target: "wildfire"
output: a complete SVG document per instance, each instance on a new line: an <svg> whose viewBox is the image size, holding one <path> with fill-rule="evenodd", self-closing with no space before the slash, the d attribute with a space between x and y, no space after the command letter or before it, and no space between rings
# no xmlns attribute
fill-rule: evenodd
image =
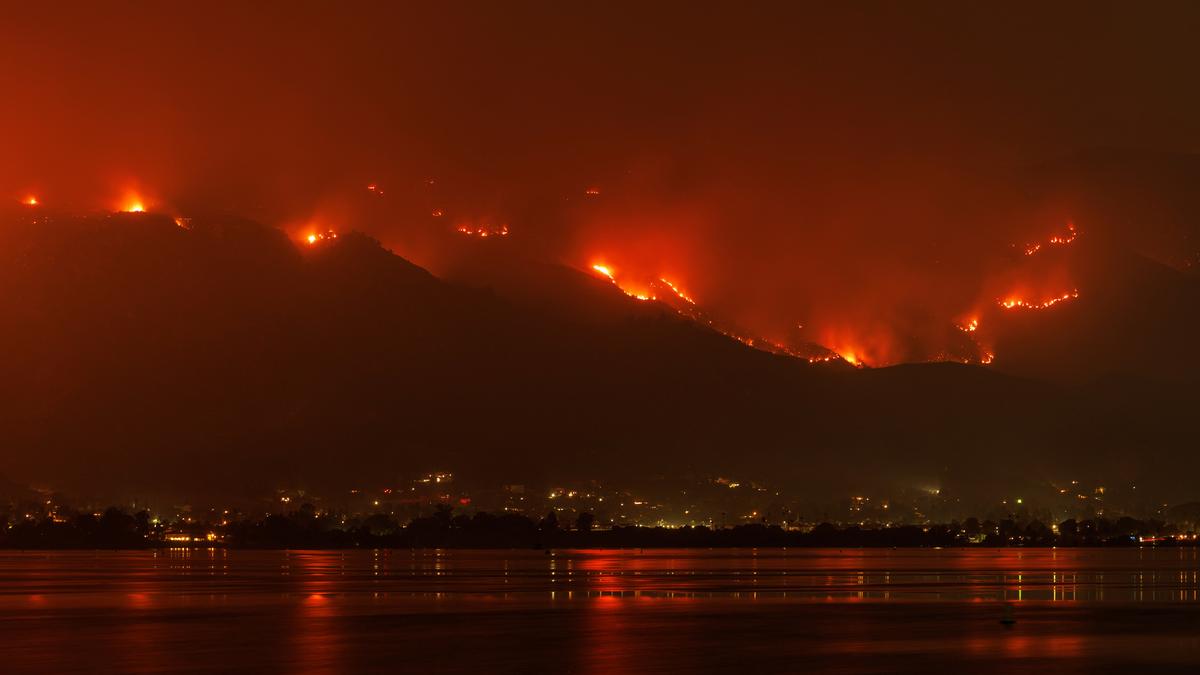
<svg viewBox="0 0 1200 675"><path fill-rule="evenodd" d="M431 212L431 216L436 218L437 217L441 217L444 215L444 211L441 209L435 209Z"/></svg>
<svg viewBox="0 0 1200 675"><path fill-rule="evenodd" d="M1058 296L1050 298L1040 302L1028 301L1022 298L1016 297L1011 297L997 301L1002 308L1007 309L1021 308L1028 309L1045 309L1053 306L1059 303L1071 300L1079 297L1079 291L1076 289Z"/></svg>
<svg viewBox="0 0 1200 675"><path fill-rule="evenodd" d="M615 278L612 271L608 266L599 264L593 264L592 269L607 278L615 284Z"/></svg>
<svg viewBox="0 0 1200 675"><path fill-rule="evenodd" d="M1068 231L1066 235L1055 235L1046 240L1044 243L1050 245L1064 245L1069 244L1077 238L1078 234L1074 223L1068 223ZM1027 245L1025 249L1025 255L1030 256L1035 254L1043 248L1043 241L1036 243Z"/></svg>
<svg viewBox="0 0 1200 675"><path fill-rule="evenodd" d="M589 188L584 191L587 196L597 196L600 194L600 190L597 188Z"/></svg>
<svg viewBox="0 0 1200 675"><path fill-rule="evenodd" d="M660 278L659 281L670 289L675 295L689 304L694 305L696 304L695 300L690 297L678 288L675 284L664 278Z"/></svg>
<svg viewBox="0 0 1200 675"><path fill-rule="evenodd" d="M37 206L39 203L38 199L35 196L31 195L22 200L22 204L29 206Z"/></svg>
<svg viewBox="0 0 1200 675"><path fill-rule="evenodd" d="M304 238L308 245L312 246L324 241L338 239L338 234L332 230L328 230L324 232L310 233Z"/></svg>
<svg viewBox="0 0 1200 675"><path fill-rule="evenodd" d="M126 201L126 203L121 207L120 211L127 213L144 213L146 209L143 202L140 198L134 197Z"/></svg>
<svg viewBox="0 0 1200 675"><path fill-rule="evenodd" d="M1012 292L995 300L997 304L1003 310L1043 310L1079 297L1080 291L1076 288L1058 295L1042 299L1031 299L1025 296L1023 292ZM981 325L978 316L970 316L955 326L961 331L967 334L978 350L978 364L987 365L994 362L995 356L987 339L979 339ZM1048 247L1069 245L1078 238L1079 232L1074 223L1068 222L1065 233L1055 234L1041 241L1029 244L1024 247L1024 256L1032 256Z"/></svg>
<svg viewBox="0 0 1200 675"><path fill-rule="evenodd" d="M472 227L465 225L461 225L456 228L457 232L465 236L470 236L482 238L487 238L493 236L508 236L510 231L507 225L505 224L498 227L487 225ZM441 210L434 212L435 217L441 214Z"/></svg>
<svg viewBox="0 0 1200 675"><path fill-rule="evenodd" d="M994 359L994 353L984 347L978 337L978 332L980 328L980 320L976 317L971 317L963 323L955 325L957 328L967 334L969 338L975 346L979 355L978 363L982 365L989 365ZM942 355L938 360L946 360L957 361L963 363L972 363L970 359L962 359L959 357Z"/></svg>
<svg viewBox="0 0 1200 675"><path fill-rule="evenodd" d="M844 350L836 352L841 359L854 366L860 366L864 365L860 357L854 352L850 350Z"/></svg>
<svg viewBox="0 0 1200 675"><path fill-rule="evenodd" d="M618 282L614 271L612 267L608 265L598 263L592 265L591 269L607 279L626 295L637 300L645 301L658 299L651 289L643 289L635 290Z"/></svg>

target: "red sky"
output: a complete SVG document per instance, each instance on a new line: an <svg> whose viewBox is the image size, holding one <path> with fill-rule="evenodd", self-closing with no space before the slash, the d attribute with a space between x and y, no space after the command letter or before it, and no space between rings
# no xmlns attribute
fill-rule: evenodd
<svg viewBox="0 0 1200 675"><path fill-rule="evenodd" d="M132 190L160 210L216 209L253 217L298 233L316 226L364 229L417 263L444 270L459 243L446 233L454 221L510 223L516 249L581 267L596 255L644 277L669 274L703 302L771 337L802 323L819 340L846 333L889 358L905 358L907 338L920 342L979 299L994 253L1064 225L1053 201L1030 205L1016 188L1027 166L1090 148L1127 147L1177 152L1200 151L1200 96L1192 83L1200 15L1192 3L1070 4L837 3L460 3L448 7L404 3L62 3L8 8L0 29L0 81L9 103L1 108L0 192L79 210L113 208ZM381 199L365 192L369 181L385 189Z"/></svg>

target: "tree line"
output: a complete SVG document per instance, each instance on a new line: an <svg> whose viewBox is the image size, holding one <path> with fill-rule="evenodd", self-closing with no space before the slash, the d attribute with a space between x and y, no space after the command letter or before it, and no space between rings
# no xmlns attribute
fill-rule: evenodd
<svg viewBox="0 0 1200 675"><path fill-rule="evenodd" d="M824 547L1101 546L1193 544L1196 540L1163 522L1130 518L1069 520L1051 527L1036 520L967 521L925 526L860 527L823 523L809 529L786 529L777 525L745 524L728 528L623 526L597 530L591 513L582 513L571 523L560 523L554 511L538 519L511 512L456 514L448 507L439 507L432 515L416 518L405 524L383 513L350 518L319 512L307 504L297 511L258 518L239 518L222 525L188 521L157 524L146 510L131 514L113 506L100 514L80 513L66 517L23 518L0 526L0 547L11 549L127 549L199 544L247 548L411 548L415 547L480 548L760 547Z"/></svg>

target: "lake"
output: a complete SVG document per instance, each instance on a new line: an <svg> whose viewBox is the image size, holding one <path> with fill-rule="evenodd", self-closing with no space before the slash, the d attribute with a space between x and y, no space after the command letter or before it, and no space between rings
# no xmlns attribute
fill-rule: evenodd
<svg viewBox="0 0 1200 675"><path fill-rule="evenodd" d="M1197 672L1200 668L1200 554L1193 548L1124 548L1116 549L775 549L539 551L529 550L256 551L212 549L117 552L0 552L0 670L6 673L290 672L295 673L417 672L422 673L851 673L928 672L942 668L967 673Z"/></svg>

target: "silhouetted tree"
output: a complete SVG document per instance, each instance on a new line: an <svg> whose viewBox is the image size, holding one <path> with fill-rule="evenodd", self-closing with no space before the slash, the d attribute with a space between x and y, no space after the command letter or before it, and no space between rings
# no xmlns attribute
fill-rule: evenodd
<svg viewBox="0 0 1200 675"><path fill-rule="evenodd" d="M594 516L589 512L581 512L576 519L576 528L579 532L588 533L592 531L594 523Z"/></svg>

